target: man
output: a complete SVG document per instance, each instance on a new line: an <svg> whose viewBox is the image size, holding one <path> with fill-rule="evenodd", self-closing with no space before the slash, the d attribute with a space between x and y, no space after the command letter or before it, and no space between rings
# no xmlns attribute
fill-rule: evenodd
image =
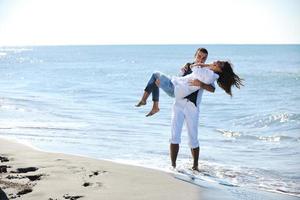
<svg viewBox="0 0 300 200"><path fill-rule="evenodd" d="M216 91L214 85L209 85L205 84L198 80L194 80L189 83L194 86L199 86L199 90L189 95L183 99L176 99L173 105L172 112L171 130L170 147L170 154L172 165L176 169L176 162L179 149L179 145L181 141L181 134L184 120L186 122L187 128L189 141L189 145L193 159L193 165L192 169L199 171L198 164L199 155L200 149L198 139L198 134L199 110L203 92L205 90L212 92ZM196 51L195 58L195 63L205 63L208 55L208 51L204 48L200 48ZM194 63L187 63L182 69L182 75L184 76L192 72L190 66L190 65Z"/></svg>

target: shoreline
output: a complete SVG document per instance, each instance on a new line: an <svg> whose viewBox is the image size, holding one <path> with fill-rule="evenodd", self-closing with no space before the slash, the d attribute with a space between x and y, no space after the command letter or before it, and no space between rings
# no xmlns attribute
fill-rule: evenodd
<svg viewBox="0 0 300 200"><path fill-rule="evenodd" d="M45 199L51 200L68 199L127 199L156 199L160 200L171 199L226 199L230 199L230 195L222 192L201 187L175 178L174 174L152 169L142 167L116 163L110 161L94 159L81 156L77 156L58 153L51 153L37 150L32 148L28 145L7 139L0 138L0 152L1 160L0 187L9 199L28 199L32 200Z"/></svg>
<svg viewBox="0 0 300 200"><path fill-rule="evenodd" d="M290 195L239 187L224 187L212 182L203 180L199 180L195 182L191 179L175 172L156 169L122 163L106 160L97 159L86 156L48 152L35 147L29 143L3 137L0 137L0 200L12 199L37 200L43 199L52 200L77 199L82 200L86 199L93 200L103 199L112 200L126 199L141 200L145 199L170 200L184 199L195 200L235 200L242 199L249 200L254 198L268 200L274 199L285 200L295 200L300 198Z"/></svg>

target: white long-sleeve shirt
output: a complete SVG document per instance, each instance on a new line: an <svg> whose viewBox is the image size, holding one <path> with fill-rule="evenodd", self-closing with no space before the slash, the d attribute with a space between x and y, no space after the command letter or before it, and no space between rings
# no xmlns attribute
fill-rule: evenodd
<svg viewBox="0 0 300 200"><path fill-rule="evenodd" d="M219 79L219 75L218 75L208 68L206 67L203 68L199 67L193 67L192 69L192 73L188 75L181 77L173 77L172 80L171 80L174 86L174 92L175 98L179 99L183 98L196 91L200 89L199 88L198 86L192 86L187 83L191 80L197 79L202 82L206 84L213 84L215 80Z"/></svg>

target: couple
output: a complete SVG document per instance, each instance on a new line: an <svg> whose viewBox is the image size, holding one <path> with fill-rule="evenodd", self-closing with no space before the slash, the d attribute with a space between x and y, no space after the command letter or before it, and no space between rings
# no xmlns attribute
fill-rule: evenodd
<svg viewBox="0 0 300 200"><path fill-rule="evenodd" d="M202 97L203 91L206 90L210 92L215 92L215 87L214 82L217 81L218 85L228 94L232 96L231 88L235 85L238 89L242 84L242 80L233 71L231 64L226 61L217 61L212 64L205 64L209 52L204 48L199 48L195 54L195 61L192 63L188 63L182 68L180 77L176 77L170 78L162 73L158 72L153 73L144 91L142 98L136 106L139 107L145 105L148 97L152 93L153 106L151 111L146 116L151 116L158 112L159 112L159 88L163 89L168 95L175 98L172 110L171 130L170 147L170 155L173 168L176 168L176 162L179 149L179 145L181 141L181 134L184 120L186 122L189 141L189 145L193 159L193 165L192 169L199 171L198 164L199 155L200 147L199 149L198 135L199 109Z"/></svg>

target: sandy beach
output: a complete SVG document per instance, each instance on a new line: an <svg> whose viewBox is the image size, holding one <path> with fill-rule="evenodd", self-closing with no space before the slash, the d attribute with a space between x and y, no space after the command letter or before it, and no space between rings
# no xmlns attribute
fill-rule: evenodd
<svg viewBox="0 0 300 200"><path fill-rule="evenodd" d="M270 199L289 200L294 200L299 198L290 196L254 190L252 189L229 187L225 189L218 184L205 181L196 184L192 184L193 180L186 180L175 172L167 172L135 166L116 163L108 161L89 158L58 153L52 153L41 151L16 141L0 138L0 200L14 199L31 200L62 200L67 199L74 200L78 199L99 200L119 200L123 199L138 200L179 200L183 199L190 200L214 200L251 199L272 200ZM249 194L247 196L243 195L245 193Z"/></svg>
<svg viewBox="0 0 300 200"><path fill-rule="evenodd" d="M159 199L163 200L170 199L187 199L191 200L208 199L218 199L223 195L219 193L212 194L204 188L176 179L173 174L145 168L126 165L83 157L54 153L49 153L36 150L26 145L21 144L15 141L4 139L0 139L1 172L0 175L1 200L6 198L10 199L37 200L45 199L49 200L76 199L107 199L111 200L118 199Z"/></svg>

